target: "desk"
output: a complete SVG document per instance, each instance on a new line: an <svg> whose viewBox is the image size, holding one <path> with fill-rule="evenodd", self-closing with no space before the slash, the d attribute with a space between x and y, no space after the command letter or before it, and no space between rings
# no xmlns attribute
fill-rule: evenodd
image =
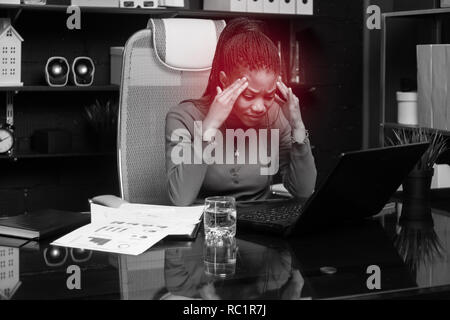
<svg viewBox="0 0 450 320"><path fill-rule="evenodd" d="M423 297L449 297L450 287L450 217L444 210L424 210L423 223L416 219L413 224L407 222L398 223L400 212L387 214L357 226L350 226L331 232L306 236L290 241L258 235L244 234L243 230L238 230L238 253L235 276L229 279L212 281L204 272L203 251L203 234L199 235L196 241L189 243L164 242L138 257L126 256L96 252L86 252L49 246L50 242L30 243L5 246L0 248L0 277L0 289L3 295L15 299L186 299L194 298L251 299L288 299L292 298L313 299L365 299L410 297L419 295ZM368 290L367 285L367 267L377 265L381 270L381 290ZM71 265L80 266L81 290L67 289L68 269ZM336 274L324 274L320 268L326 266L336 268Z"/></svg>

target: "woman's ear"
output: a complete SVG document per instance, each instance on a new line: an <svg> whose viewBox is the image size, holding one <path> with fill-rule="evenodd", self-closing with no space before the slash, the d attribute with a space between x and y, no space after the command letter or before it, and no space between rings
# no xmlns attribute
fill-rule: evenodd
<svg viewBox="0 0 450 320"><path fill-rule="evenodd" d="M223 91L228 85L228 78L225 72L224 71L220 71L219 76L220 85Z"/></svg>

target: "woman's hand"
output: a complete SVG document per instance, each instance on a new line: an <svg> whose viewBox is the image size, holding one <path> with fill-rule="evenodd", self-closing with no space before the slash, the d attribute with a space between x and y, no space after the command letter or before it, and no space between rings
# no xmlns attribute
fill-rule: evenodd
<svg viewBox="0 0 450 320"><path fill-rule="evenodd" d="M306 135L306 131L305 126L302 119L298 97L294 95L291 88L288 88L282 81L280 76L277 85L277 86L283 97L276 95L276 99L277 103L281 106L283 112L291 127L292 131L292 135L296 141L301 142L305 141Z"/></svg>
<svg viewBox="0 0 450 320"><path fill-rule="evenodd" d="M231 85L224 90L217 86L217 94L214 100L211 105L208 113L203 123L203 131L204 133L210 130L218 130L229 116L237 99L241 94L248 86L248 82L246 78L238 79Z"/></svg>

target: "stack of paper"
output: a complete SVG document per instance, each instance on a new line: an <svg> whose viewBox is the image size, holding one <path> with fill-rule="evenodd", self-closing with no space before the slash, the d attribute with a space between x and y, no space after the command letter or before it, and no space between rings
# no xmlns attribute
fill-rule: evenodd
<svg viewBox="0 0 450 320"><path fill-rule="evenodd" d="M169 235L190 235L200 221L203 211L203 207L176 207L130 204L126 203L117 208L111 208L95 204L91 204L91 224L82 227L53 242L52 245L132 255L138 255L144 252L164 238Z"/></svg>

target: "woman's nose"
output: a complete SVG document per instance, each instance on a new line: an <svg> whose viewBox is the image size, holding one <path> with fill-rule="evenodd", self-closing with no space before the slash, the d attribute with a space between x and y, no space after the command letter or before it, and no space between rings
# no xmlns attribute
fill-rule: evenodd
<svg viewBox="0 0 450 320"><path fill-rule="evenodd" d="M257 103L252 106L252 111L257 114L261 114L265 112L266 110L265 105L261 103Z"/></svg>

